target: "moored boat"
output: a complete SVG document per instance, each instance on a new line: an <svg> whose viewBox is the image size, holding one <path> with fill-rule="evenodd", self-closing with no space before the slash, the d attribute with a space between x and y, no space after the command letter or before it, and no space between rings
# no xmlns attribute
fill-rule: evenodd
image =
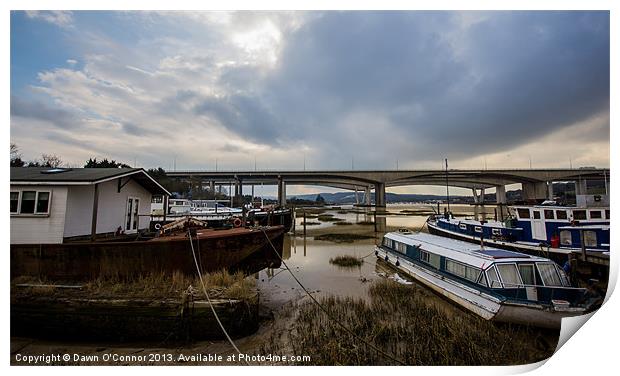
<svg viewBox="0 0 620 376"><path fill-rule="evenodd" d="M609 265L610 237L610 212L608 207L594 207L590 208L536 205L538 206L514 206L509 208L509 216L504 220L478 220L471 218L457 218L448 213L430 216L426 222L430 233L476 243L482 242L486 245L536 255L544 254L558 262L565 262L570 254L575 254L595 264Z"/></svg>
<svg viewBox="0 0 620 376"><path fill-rule="evenodd" d="M11 277L34 276L52 280L87 280L109 276L125 278L152 273L171 273L178 272L195 275L196 271L192 249L193 245L202 272L209 272L234 267L253 256L262 255L261 259L273 260L278 265L279 259L273 252L272 243L278 252L282 252L283 237L285 230L283 226L273 226L257 228L236 228L219 230L206 228L195 228L194 223L186 225L180 221L179 231L153 238L140 240L130 239L114 239L95 241L78 241L59 244L11 244ZM189 227L194 227L191 235L187 234ZM175 223L166 226L174 227Z"/></svg>
<svg viewBox="0 0 620 376"><path fill-rule="evenodd" d="M382 244L376 247L375 253L378 258L406 273L421 283L465 309L470 311L487 320L514 323L554 329L560 328L562 318L584 314L596 308L600 297L596 297L587 289L571 287L570 282L563 270L555 263L549 259L495 248L475 246L470 243L424 233L414 233L409 231L390 232L384 236Z"/></svg>

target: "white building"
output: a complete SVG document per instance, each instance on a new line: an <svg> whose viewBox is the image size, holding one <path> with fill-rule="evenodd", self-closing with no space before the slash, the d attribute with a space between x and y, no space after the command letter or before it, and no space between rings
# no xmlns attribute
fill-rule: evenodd
<svg viewBox="0 0 620 376"><path fill-rule="evenodd" d="M11 171L10 198L10 216L11 244L61 243L75 237L89 237L93 240L96 235L113 234L119 229L129 234L148 228L150 224L151 200L153 195L169 195L169 192L148 175L143 169L135 168L44 168L14 167Z"/></svg>

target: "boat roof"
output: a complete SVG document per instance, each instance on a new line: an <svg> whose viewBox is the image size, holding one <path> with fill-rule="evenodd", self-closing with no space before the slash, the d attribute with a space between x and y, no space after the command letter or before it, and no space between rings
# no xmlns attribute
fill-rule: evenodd
<svg viewBox="0 0 620 376"><path fill-rule="evenodd" d="M477 268L485 269L495 263L521 262L525 261L538 262L550 261L548 259L516 252L485 246L483 249L478 245L467 242L425 233L416 233L392 232L384 235L391 239L411 245L420 245L421 249L442 256L452 259Z"/></svg>
<svg viewBox="0 0 620 376"><path fill-rule="evenodd" d="M444 222L448 222L452 224L457 225L461 223L469 224L477 226L484 226L494 228L507 228L503 222L492 220L493 219L487 220L483 225L481 222L474 219L464 218L466 219L460 218L451 218L449 221L444 218L440 218L438 219ZM522 230L522 227L512 227L509 229L516 230Z"/></svg>
<svg viewBox="0 0 620 376"><path fill-rule="evenodd" d="M580 226L564 226L558 227L558 229L563 230L600 230L609 231L610 227L610 225L582 225L584 226L578 225Z"/></svg>

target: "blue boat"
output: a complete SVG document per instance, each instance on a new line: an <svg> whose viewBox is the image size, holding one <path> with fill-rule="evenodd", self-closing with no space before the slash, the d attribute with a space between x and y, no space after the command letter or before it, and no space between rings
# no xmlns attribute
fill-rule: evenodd
<svg viewBox="0 0 620 376"><path fill-rule="evenodd" d="M576 254L602 265L609 265L610 237L610 212L608 207L585 208L575 207L537 205L539 206L513 206L509 208L509 216L505 221L491 220L477 220L469 218L457 218L448 213L430 216L426 222L430 233L453 238L521 252L538 255L545 254L559 262L567 259L569 254Z"/></svg>
<svg viewBox="0 0 620 376"><path fill-rule="evenodd" d="M572 287L563 269L550 259L494 248L477 246L470 243L425 233L418 233L402 230L388 233L384 237L380 246L376 246L375 255L380 259L412 277L419 282L455 303L487 320L514 323L554 329L560 328L562 318L584 314L598 307L601 298L586 289Z"/></svg>

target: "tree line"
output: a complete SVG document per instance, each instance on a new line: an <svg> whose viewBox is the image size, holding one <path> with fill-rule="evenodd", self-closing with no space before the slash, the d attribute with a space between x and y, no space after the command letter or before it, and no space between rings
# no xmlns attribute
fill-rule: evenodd
<svg viewBox="0 0 620 376"><path fill-rule="evenodd" d="M175 192L182 196L186 197L191 196L196 199L221 199L226 198L227 191L219 192L212 192L204 187L197 181L192 181L188 182L168 177L164 169L160 167L148 169L145 171L156 181L170 192ZM41 167L56 168L68 165L62 158L54 154L42 154L40 159L29 161L24 161L18 147L15 143L10 143L10 167ZM130 165L110 159L105 158L101 159L93 158L89 158L83 165L84 168L131 168Z"/></svg>

